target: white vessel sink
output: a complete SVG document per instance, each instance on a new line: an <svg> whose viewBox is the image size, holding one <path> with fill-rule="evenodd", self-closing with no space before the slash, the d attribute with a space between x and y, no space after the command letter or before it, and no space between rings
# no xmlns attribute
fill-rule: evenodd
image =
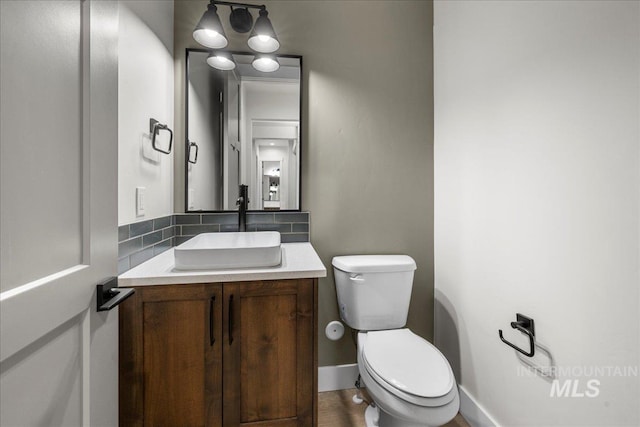
<svg viewBox="0 0 640 427"><path fill-rule="evenodd" d="M281 263L281 247L280 232L266 231L264 232L234 232L204 233L198 235L178 246L174 249L175 259L175 268L179 270L200 270L269 267L276 266Z"/></svg>

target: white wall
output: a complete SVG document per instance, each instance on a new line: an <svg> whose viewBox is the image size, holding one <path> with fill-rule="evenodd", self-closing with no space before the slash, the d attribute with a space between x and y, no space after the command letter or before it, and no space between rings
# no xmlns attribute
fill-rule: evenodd
<svg viewBox="0 0 640 427"><path fill-rule="evenodd" d="M452 363L460 384L499 425L639 425L640 379L636 376L594 375L593 368L639 366L639 174L640 2L554 1L513 2L437 1L434 6L435 118L435 341ZM497 330L501 327L508 338L524 345L524 340L508 326L518 312L534 317L539 343L549 348L559 368L578 368L559 380L579 379L577 393L585 390L588 379L600 380L597 397L550 397L551 384L539 376L519 376L520 363L515 352L499 341Z"/></svg>
<svg viewBox="0 0 640 427"><path fill-rule="evenodd" d="M173 154L167 155L152 150L149 129L149 119L153 118L173 129L174 116L173 75L173 1L119 1L119 60L118 105L119 115L118 146L119 150L118 197L119 225L171 214L173 213ZM136 218L135 187L146 187L145 216ZM159 134L165 144L168 140L166 131ZM174 138L174 146L183 147Z"/></svg>

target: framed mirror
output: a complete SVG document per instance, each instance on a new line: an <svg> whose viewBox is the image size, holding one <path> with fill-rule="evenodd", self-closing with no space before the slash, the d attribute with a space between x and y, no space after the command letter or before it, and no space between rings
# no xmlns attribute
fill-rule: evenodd
<svg viewBox="0 0 640 427"><path fill-rule="evenodd" d="M231 52L236 69L223 71L211 67L207 62L210 51L202 49L186 49L185 128L185 212L213 212L238 210L236 203L240 183L249 186L249 211L300 211L300 203L302 56L276 55L280 68L273 72L258 71L252 65L254 54L241 52Z"/></svg>

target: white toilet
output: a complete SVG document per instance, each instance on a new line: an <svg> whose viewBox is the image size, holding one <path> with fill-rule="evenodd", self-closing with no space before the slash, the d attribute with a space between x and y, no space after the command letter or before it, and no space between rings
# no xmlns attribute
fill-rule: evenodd
<svg viewBox="0 0 640 427"><path fill-rule="evenodd" d="M453 420L459 409L459 397L454 375L448 362L441 352L427 341L405 328L416 264L411 257L404 255L358 255L334 257L332 261L341 319L352 328L358 330L358 366L361 377L378 408L370 406L366 412L367 427L410 427L439 426Z"/></svg>

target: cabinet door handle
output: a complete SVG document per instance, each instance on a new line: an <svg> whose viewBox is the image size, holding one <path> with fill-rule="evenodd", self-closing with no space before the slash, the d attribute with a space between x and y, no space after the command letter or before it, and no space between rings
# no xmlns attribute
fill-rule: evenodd
<svg viewBox="0 0 640 427"><path fill-rule="evenodd" d="M228 328L229 344L230 346L233 342L233 331L234 327L233 326L234 317L233 308L234 308L233 299L234 297L232 293L229 297L228 321Z"/></svg>
<svg viewBox="0 0 640 427"><path fill-rule="evenodd" d="M210 316L209 320L210 336L210 345L213 346L215 342L214 325L214 308L216 296L212 296L210 300Z"/></svg>

